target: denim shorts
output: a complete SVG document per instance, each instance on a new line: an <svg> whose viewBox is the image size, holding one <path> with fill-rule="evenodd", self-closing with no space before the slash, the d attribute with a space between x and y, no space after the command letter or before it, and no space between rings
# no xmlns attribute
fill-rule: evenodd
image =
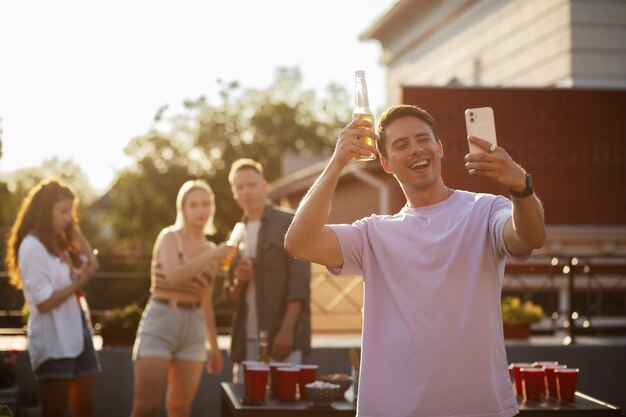
<svg viewBox="0 0 626 417"><path fill-rule="evenodd" d="M98 356L94 348L92 337L92 333L88 326L83 314L81 313L83 328L83 335L84 345L83 350L76 358L70 358L48 359L38 367L34 372L37 380L52 379L72 379L85 376L94 375L101 372L101 367Z"/></svg>
<svg viewBox="0 0 626 417"><path fill-rule="evenodd" d="M142 357L154 357L172 360L183 360L204 362L207 358L207 350L205 344L205 319L201 308L193 308L187 309L175 308L151 299L144 311L133 349L133 360Z"/></svg>

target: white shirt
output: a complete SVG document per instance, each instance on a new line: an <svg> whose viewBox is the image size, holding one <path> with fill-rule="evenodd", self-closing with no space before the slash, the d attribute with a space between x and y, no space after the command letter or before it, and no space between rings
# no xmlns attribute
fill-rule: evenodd
<svg viewBox="0 0 626 417"><path fill-rule="evenodd" d="M38 239L31 235L27 235L20 244L18 261L23 287L24 295L30 311L28 323L28 348L33 371L48 359L69 358L77 357L83 351L83 329L79 303L76 296L71 296L64 302L47 313L40 313L36 306L50 297L56 291L71 285L70 267L58 257L52 256Z"/></svg>
<svg viewBox="0 0 626 417"><path fill-rule="evenodd" d="M257 340L259 331L258 326L258 316L256 300L256 288L254 278L248 284L246 293L247 313L247 322L246 329L247 339L252 340ZM256 259L256 254L258 238L258 234L261 224L260 220L246 222L246 236L244 246L243 248L244 256L252 260Z"/></svg>

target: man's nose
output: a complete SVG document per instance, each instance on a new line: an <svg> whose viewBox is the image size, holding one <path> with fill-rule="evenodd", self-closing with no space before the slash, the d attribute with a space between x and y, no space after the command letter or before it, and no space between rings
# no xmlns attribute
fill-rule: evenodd
<svg viewBox="0 0 626 417"><path fill-rule="evenodd" d="M423 148L419 141L415 140L412 140L410 143L411 149L411 153L419 153Z"/></svg>

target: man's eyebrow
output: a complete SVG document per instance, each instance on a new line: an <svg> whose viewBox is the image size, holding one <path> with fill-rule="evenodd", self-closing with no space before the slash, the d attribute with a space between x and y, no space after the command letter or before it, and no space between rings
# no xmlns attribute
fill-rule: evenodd
<svg viewBox="0 0 626 417"><path fill-rule="evenodd" d="M415 137L420 138L424 137L428 138L432 137L426 132L421 132L415 135L398 137L399 138L394 138L390 141L394 142L403 140L407 140L411 137Z"/></svg>

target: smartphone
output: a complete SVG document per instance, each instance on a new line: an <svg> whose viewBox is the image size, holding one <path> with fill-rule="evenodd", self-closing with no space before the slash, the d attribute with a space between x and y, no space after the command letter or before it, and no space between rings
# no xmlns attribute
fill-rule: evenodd
<svg viewBox="0 0 626 417"><path fill-rule="evenodd" d="M467 134L469 136L475 136L497 145L495 123L493 109L490 107L483 107L481 108L470 108L465 111L465 118ZM485 150L469 142L469 152L485 152Z"/></svg>

